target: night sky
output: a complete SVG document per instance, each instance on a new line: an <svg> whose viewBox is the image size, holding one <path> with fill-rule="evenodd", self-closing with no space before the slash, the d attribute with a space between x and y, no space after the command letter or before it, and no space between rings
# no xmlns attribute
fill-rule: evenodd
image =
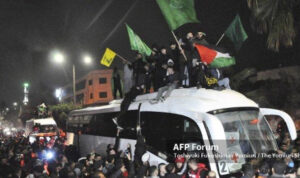
<svg viewBox="0 0 300 178"><path fill-rule="evenodd" d="M30 91L36 95L47 90L52 92L56 88L71 82L71 64L75 63L77 67L77 77L83 76L91 70L102 67L98 62L107 46L129 60L133 61L134 53L130 49L125 23L131 26L136 33L150 46L154 43L166 46L173 40L168 27L157 5L155 0L0 0L0 102L4 101L9 105L14 101L22 101L22 83L26 81L30 82ZM239 13L249 37L237 55L234 51L231 44L226 38L219 44L237 56L237 64L234 68L238 71L245 67L255 67L262 69L299 64L300 52L299 40L296 40L294 47L289 49L282 48L278 54L265 48L265 36L253 33L249 24L249 11L244 0L195 0L197 14L202 24L186 24L176 31L179 36L188 31L203 31L207 34L209 42L215 43L228 26L235 15ZM51 62L49 58L49 53L57 48L66 54L68 63L60 66ZM81 56L85 53L91 54L95 60L93 66L85 66L80 62ZM121 67L121 63L116 59L113 65ZM297 7L294 14L299 14L299 7ZM296 19L296 27L300 20Z"/></svg>

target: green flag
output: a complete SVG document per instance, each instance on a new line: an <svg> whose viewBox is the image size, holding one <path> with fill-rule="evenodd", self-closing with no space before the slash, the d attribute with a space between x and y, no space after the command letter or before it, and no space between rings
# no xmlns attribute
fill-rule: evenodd
<svg viewBox="0 0 300 178"><path fill-rule="evenodd" d="M135 34L133 30L126 24L127 29L129 37L131 48L131 50L133 50L137 51L143 55L144 56L150 56L152 52L152 50L141 40L139 36Z"/></svg>
<svg viewBox="0 0 300 178"><path fill-rule="evenodd" d="M156 0L171 30L174 30L186 23L199 23L199 21L197 18L195 9L194 4L194 0Z"/></svg>
<svg viewBox="0 0 300 178"><path fill-rule="evenodd" d="M239 50L243 43L248 37L247 33L245 31L241 22L240 17L241 16L237 15L236 16L229 26L225 32L225 35L233 42L236 49L237 50Z"/></svg>

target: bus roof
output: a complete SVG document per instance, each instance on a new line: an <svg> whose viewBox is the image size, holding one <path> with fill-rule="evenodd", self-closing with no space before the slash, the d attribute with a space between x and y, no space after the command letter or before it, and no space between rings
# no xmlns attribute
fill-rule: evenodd
<svg viewBox="0 0 300 178"><path fill-rule="evenodd" d="M165 112L172 113L180 113L180 111L191 111L207 113L206 112L222 109L233 108L251 107L258 108L257 104L240 93L233 90L221 90L205 89L203 88L199 89L193 88L185 88L177 89L173 90L170 96L164 102L160 102L156 104L150 104L149 101L156 97L157 93L153 93L141 95L139 95L136 99L130 106L129 110L137 110L140 103L142 104L141 111ZM120 106L121 100L114 100L108 105L102 106L88 107L83 109L71 111L70 115L92 114L99 113L116 112L120 111Z"/></svg>

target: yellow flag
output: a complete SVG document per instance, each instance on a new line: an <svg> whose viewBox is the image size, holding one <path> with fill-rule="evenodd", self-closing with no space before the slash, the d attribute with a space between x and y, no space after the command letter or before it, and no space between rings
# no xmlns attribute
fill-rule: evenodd
<svg viewBox="0 0 300 178"><path fill-rule="evenodd" d="M100 62L101 64L105 66L110 67L110 66L112 63L116 55L116 53L110 49L108 48L106 48L106 50Z"/></svg>

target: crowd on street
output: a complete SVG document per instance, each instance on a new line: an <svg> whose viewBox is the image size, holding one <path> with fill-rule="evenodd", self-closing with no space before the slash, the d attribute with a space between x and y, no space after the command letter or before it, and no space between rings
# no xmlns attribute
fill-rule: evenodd
<svg viewBox="0 0 300 178"><path fill-rule="evenodd" d="M119 150L119 129L116 135L116 140L115 144L108 144L105 156L94 151L82 158L77 156L77 149L73 146L69 146L65 145L65 137L51 138L38 137L35 142L30 143L28 138L23 136L23 131L18 131L8 134L4 132L2 127L0 138L0 177L3 178L93 178L142 178L146 177L155 178L212 178L216 177L216 172L209 170L209 165L202 163L197 158L181 157L174 158L174 161L167 164L162 163L158 165L150 165L149 160L150 156L148 152L143 136L138 136L136 145L128 145L126 150ZM291 178L300 176L300 171L298 159L287 158L271 158L260 160L254 159L243 165L241 175L236 177L251 178L265 178L269 177L274 178ZM280 154L287 153L299 153L299 142L292 144L287 134L283 134L277 138L281 141L280 149L276 152ZM135 146L134 157L132 151L132 146Z"/></svg>

